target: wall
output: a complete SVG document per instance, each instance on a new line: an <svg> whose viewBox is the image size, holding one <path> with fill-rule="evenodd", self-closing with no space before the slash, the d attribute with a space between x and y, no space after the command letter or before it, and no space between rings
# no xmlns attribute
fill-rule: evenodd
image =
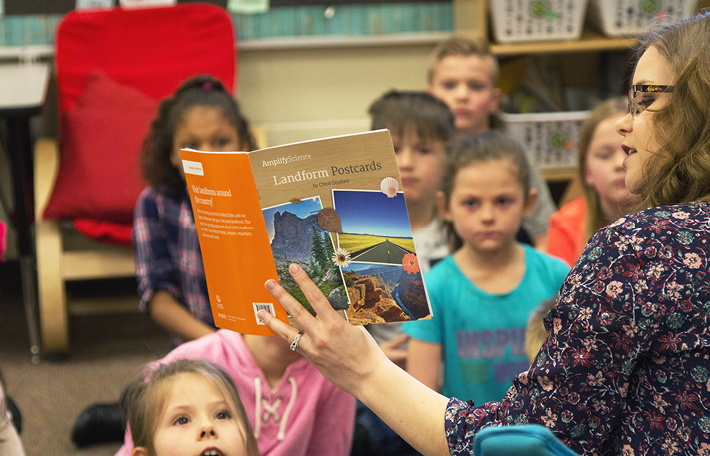
<svg viewBox="0 0 710 456"><path fill-rule="evenodd" d="M264 128L270 146L334 135L354 133L370 129L367 109L371 102L389 89L420 90L425 87L430 53L435 43L426 44L326 47L303 49L262 49L240 50L238 57L238 97L246 114L254 124Z"/></svg>

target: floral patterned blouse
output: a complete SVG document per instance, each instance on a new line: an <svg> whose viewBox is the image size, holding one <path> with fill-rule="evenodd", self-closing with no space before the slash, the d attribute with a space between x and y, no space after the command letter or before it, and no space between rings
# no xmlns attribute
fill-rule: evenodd
<svg viewBox="0 0 710 456"><path fill-rule="evenodd" d="M583 254L566 279L555 307L545 318L548 338L530 369L517 377L503 400L474 407L473 403L451 399L446 410L445 427L451 455L471 455L475 432L485 426L537 423L547 426L570 448L583 455L710 455L710 203L699 203L653 208L620 219L591 238Z"/></svg>

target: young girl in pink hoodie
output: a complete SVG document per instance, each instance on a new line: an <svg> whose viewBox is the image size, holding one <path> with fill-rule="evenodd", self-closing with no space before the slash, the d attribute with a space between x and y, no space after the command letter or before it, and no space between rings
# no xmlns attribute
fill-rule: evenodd
<svg viewBox="0 0 710 456"><path fill-rule="evenodd" d="M162 359L149 364L146 368L147 372L162 364L181 359L200 359L219 365L232 377L238 390L256 437L260 454L264 456L349 456L351 448L354 427L355 399L332 384L319 373L317 369L295 351L291 351L287 342L280 337L245 335L226 330L219 331L180 345ZM115 456L130 456L133 448L130 432L127 432L124 444Z"/></svg>

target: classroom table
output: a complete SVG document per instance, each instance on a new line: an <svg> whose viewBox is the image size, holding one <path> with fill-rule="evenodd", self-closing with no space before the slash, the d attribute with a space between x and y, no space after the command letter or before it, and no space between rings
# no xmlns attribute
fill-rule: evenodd
<svg viewBox="0 0 710 456"><path fill-rule="evenodd" d="M40 349L39 324L37 316L37 283L35 262L34 243L31 229L34 218L34 198L32 172L33 165L32 156L32 142L30 134L30 118L40 113L46 98L50 72L50 64L38 62L0 63L0 118L7 123L8 141L7 146L12 168L15 212L14 223L18 234L19 256L23 298L28 325L32 362L38 363Z"/></svg>

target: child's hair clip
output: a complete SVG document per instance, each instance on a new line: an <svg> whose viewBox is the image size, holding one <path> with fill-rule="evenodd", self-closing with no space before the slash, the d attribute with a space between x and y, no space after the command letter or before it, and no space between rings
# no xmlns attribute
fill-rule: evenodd
<svg viewBox="0 0 710 456"><path fill-rule="evenodd" d="M202 88L205 90L212 90L213 88L213 84L210 82L206 82L202 84Z"/></svg>

